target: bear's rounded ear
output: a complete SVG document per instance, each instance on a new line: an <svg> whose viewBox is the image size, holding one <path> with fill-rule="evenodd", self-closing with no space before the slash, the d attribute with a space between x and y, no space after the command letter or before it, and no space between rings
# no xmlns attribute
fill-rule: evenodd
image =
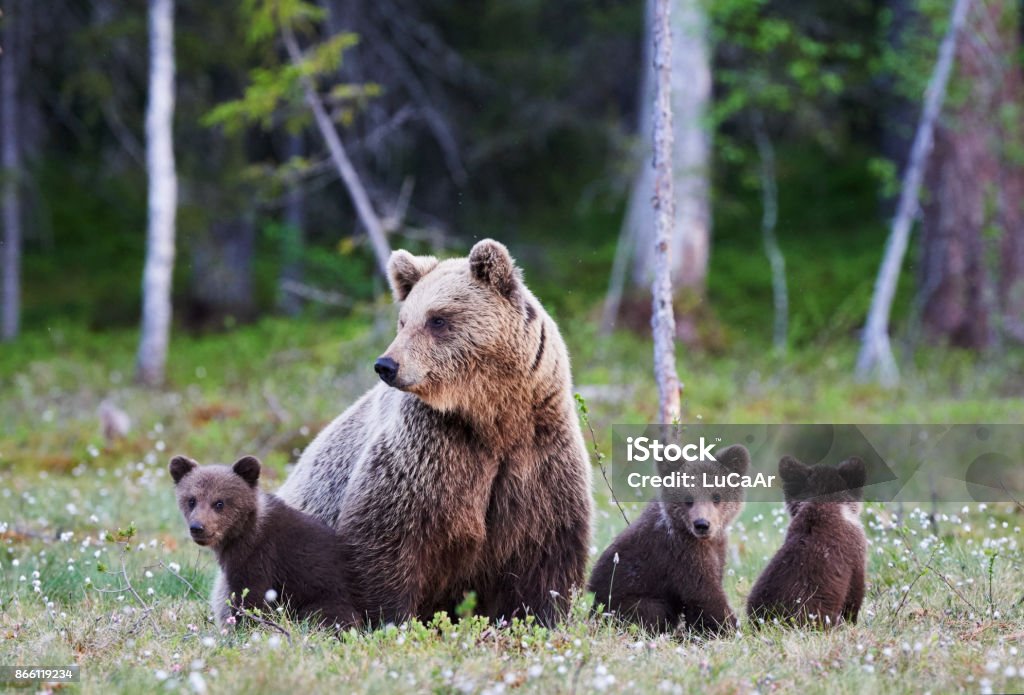
<svg viewBox="0 0 1024 695"><path fill-rule="evenodd" d="M839 464L837 469L850 491L860 493L866 482L866 469L862 459L855 457L850 457Z"/></svg>
<svg viewBox="0 0 1024 695"><path fill-rule="evenodd" d="M198 465L195 461L184 456L174 456L170 461L168 468L171 476L175 484L178 484L184 476L197 467Z"/></svg>
<svg viewBox="0 0 1024 695"><path fill-rule="evenodd" d="M740 444L735 444L716 454L716 458L720 464L730 471L742 474L746 473L750 464L750 455L746 447Z"/></svg>
<svg viewBox="0 0 1024 695"><path fill-rule="evenodd" d="M399 249L392 252L388 262L387 274L394 298L397 303L405 300L411 290L420 279L438 265L438 259L432 256L415 256L404 250Z"/></svg>
<svg viewBox="0 0 1024 695"><path fill-rule="evenodd" d="M810 473L810 468L793 457L787 455L782 457L779 463L779 475L785 480L801 481L806 479Z"/></svg>
<svg viewBox="0 0 1024 695"><path fill-rule="evenodd" d="M787 500L800 495L803 491L810 473L810 468L796 459L788 455L782 457L779 463L779 474L783 482L783 488L784 496Z"/></svg>
<svg viewBox="0 0 1024 695"><path fill-rule="evenodd" d="M519 272L507 248L501 243L491 239L483 239L475 244L470 252L469 259L471 275L478 281L491 287L501 295L507 298L511 298L516 290L519 279Z"/></svg>
<svg viewBox="0 0 1024 695"><path fill-rule="evenodd" d="M232 470L244 480L253 488L257 485L260 473L260 464L259 460L251 456L246 456L241 458L233 464Z"/></svg>

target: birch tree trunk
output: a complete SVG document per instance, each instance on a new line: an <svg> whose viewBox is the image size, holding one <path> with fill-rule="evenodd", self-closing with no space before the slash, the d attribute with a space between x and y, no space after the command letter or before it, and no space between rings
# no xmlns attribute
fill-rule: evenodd
<svg viewBox="0 0 1024 695"><path fill-rule="evenodd" d="M710 239L710 201L708 177L710 170L710 139L706 124L710 100L711 80L706 18L699 0L672 0L671 36L672 42L672 86L673 136L671 164L676 196L670 240L672 281L675 288L702 291L705 283ZM652 162L653 150L648 143L647 164L640 169L634 186L627 225L632 225L636 241L633 277L634 285L648 287L654 273L654 222L650 201L654 194L655 168ZM640 110L646 128L651 121L651 105L655 102L653 66L645 69L645 100L647 107Z"/></svg>
<svg viewBox="0 0 1024 695"><path fill-rule="evenodd" d="M22 237L19 184L22 177L19 126L21 108L18 67L23 62L19 53L24 48L17 43L18 34L17 29L20 8L17 0L9 0L5 5L3 19L3 52L0 56L0 80L2 87L0 94L0 116L2 136L3 224L3 290L0 338L6 341L14 340L19 333L21 300L20 291L21 243Z"/></svg>
<svg viewBox="0 0 1024 695"><path fill-rule="evenodd" d="M302 301L297 295L282 289L290 283L301 282L303 273L302 258L305 237L304 230L305 206L304 194L301 183L297 178L290 183L285 196L281 250L282 263L279 279L279 292L278 305L280 310L290 316L298 315L302 308ZM289 159L300 157L304 154L303 133L287 133L287 155Z"/></svg>
<svg viewBox="0 0 1024 695"><path fill-rule="evenodd" d="M672 0L672 108L674 113L672 167L677 197L670 240L672 281L676 290L688 289L701 294L705 286L710 246L710 134L707 123L711 94L711 75L707 20L700 0ZM602 318L602 326L607 332L615 322L626 286L626 275L629 270L633 292L646 292L654 276L655 254L655 213L651 205L655 190L654 144L650 132L655 100L654 39L654 19L656 0L648 0L638 124L641 146L638 169L630 193Z"/></svg>
<svg viewBox="0 0 1024 695"><path fill-rule="evenodd" d="M788 339L788 320L789 306L786 276L785 259L778 242L776 231L778 216L778 205L777 182L774 147L764 128L760 114L755 117L753 129L760 162L760 175L762 202L762 240L771 270L774 314L773 329L773 348L779 352L785 352Z"/></svg>
<svg viewBox="0 0 1024 695"><path fill-rule="evenodd" d="M857 378L864 380L877 368L880 383L889 387L898 383L899 375L890 344L888 325L893 301L913 222L919 208L919 194L928 155L932 146L935 123L944 100L955 55L958 36L964 25L971 0L956 0L951 12L949 27L940 47L937 61L926 90L923 107L903 181L896 213L877 278L855 370Z"/></svg>
<svg viewBox="0 0 1024 695"><path fill-rule="evenodd" d="M654 277L652 288L652 327L654 342L654 369L659 391L659 423L669 424L680 421L680 384L675 363L675 321L673 308L672 261L672 245L674 222L674 213L673 128L672 79L673 68L670 0L655 0L654 14L654 67L656 78L656 95L653 126L655 177L653 204L656 220L653 250Z"/></svg>
<svg viewBox="0 0 1024 695"><path fill-rule="evenodd" d="M175 221L177 202L177 184L173 146L174 86L174 0L149 0L149 29L150 51L149 90L145 124L146 132L146 160L148 180L148 212L147 251L143 281L143 304L141 336L137 360L137 379L148 385L160 385L164 380L172 314L171 289L175 250Z"/></svg>

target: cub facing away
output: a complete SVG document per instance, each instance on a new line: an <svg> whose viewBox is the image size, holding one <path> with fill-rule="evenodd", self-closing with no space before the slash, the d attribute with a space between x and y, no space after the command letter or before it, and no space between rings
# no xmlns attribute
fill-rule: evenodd
<svg viewBox="0 0 1024 695"><path fill-rule="evenodd" d="M650 502L640 517L620 534L597 561L587 588L595 593L595 602L604 605L619 618L657 632L673 632L682 621L689 629L699 633L717 633L737 626L723 587L723 575L727 549L727 528L742 509L744 496L742 487L704 487L699 485L691 488L661 488L659 497ZM750 463L749 452L741 445L734 445L716 454L717 460L686 464L683 472L696 474L695 481L702 481L705 474L746 473Z"/></svg>
<svg viewBox="0 0 1024 695"><path fill-rule="evenodd" d="M288 506L280 499L259 489L260 462L252 456L240 458L233 466L201 465L181 455L170 460L169 471L175 484L177 500L194 542L214 551L226 582L225 591L214 591L212 606L219 625L224 625L230 617L243 620L245 612L254 609L267 610L283 604L299 619L312 619L320 625L346 627L359 624L349 589L346 545L332 529L315 518Z"/></svg>
<svg viewBox="0 0 1024 695"><path fill-rule="evenodd" d="M787 455L778 463L786 504L791 518L784 543L757 580L748 598L747 613L754 625L773 620L796 624L835 625L842 621L856 622L865 592L867 541L860 519L862 508L862 489L866 480L865 466L859 458L849 458L835 467L820 465L810 467Z"/></svg>

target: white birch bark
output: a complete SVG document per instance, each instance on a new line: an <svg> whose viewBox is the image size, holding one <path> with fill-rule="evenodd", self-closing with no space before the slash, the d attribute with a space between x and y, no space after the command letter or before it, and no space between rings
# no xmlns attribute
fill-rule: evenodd
<svg viewBox="0 0 1024 695"><path fill-rule="evenodd" d="M19 186L21 174L21 157L19 141L20 98L18 78L18 63L22 62L18 52L23 49L16 42L19 3L11 1L6 3L3 19L3 52L0 56L0 80L2 87L0 94L0 117L2 133L3 225L3 290L0 338L6 341L14 340L19 333L21 297L20 286L21 246L22 236Z"/></svg>
<svg viewBox="0 0 1024 695"><path fill-rule="evenodd" d="M656 219L653 249L654 278L652 286L652 327L654 342L654 370L659 392L659 422L669 424L680 421L680 385L675 362L675 323L673 307L672 268L672 243L674 224L674 178L673 166L672 43L670 0L655 0L654 14L654 65L656 80L656 94L653 123L655 178L653 205Z"/></svg>
<svg viewBox="0 0 1024 695"><path fill-rule="evenodd" d="M773 327L773 348L779 352L785 352L788 339L788 322L789 306L785 264L785 259L778 242L776 231L778 216L778 198L774 148L758 115L755 119L754 134L760 162L760 174L762 201L762 240L771 270L774 314Z"/></svg>
<svg viewBox="0 0 1024 695"><path fill-rule="evenodd" d="M147 251L143 281L143 304L141 336L137 360L137 379L148 385L158 385L164 381L172 314L171 289L175 250L175 222L177 202L177 183L173 145L174 85L174 0L149 0L149 30L150 52L149 90L145 123L146 135L146 161L148 180L148 212Z"/></svg>
<svg viewBox="0 0 1024 695"><path fill-rule="evenodd" d="M890 388L899 382L899 373L892 351L888 327L892 305L913 222L919 209L919 195L927 160L933 141L935 123L941 110L954 60L958 36L964 26L970 6L970 0L956 0L951 11L949 26L940 46L937 61L925 92L924 103L913 142L890 235L888 239L877 279L854 373L859 380L866 380L876 369L881 384Z"/></svg>

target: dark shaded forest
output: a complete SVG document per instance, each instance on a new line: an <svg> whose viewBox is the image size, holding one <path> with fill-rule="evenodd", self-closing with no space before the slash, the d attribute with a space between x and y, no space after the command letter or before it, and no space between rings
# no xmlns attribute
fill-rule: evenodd
<svg viewBox="0 0 1024 695"><path fill-rule="evenodd" d="M299 73L310 77L390 247L455 254L486 235L504 240L517 253L543 300L562 312L593 314L605 305L605 323L646 331L647 237L630 232L644 162L648 43L643 2L356 2L178 3L173 13L175 73L173 143L178 188L173 296L175 330L220 331L270 313L340 315L380 294L386 285L375 269L373 238L338 171L301 90ZM829 334L855 339L864 317L932 65L949 16L942 3L901 0L830 5L736 0L707 7L679 5L701 33L681 28L674 84L695 108L677 115L677 143L694 137L705 142L696 160L702 184L681 187L680 239L676 281L679 337L693 350L723 350L736 341L800 347ZM5 123L6 190L18 209L4 214L8 311L29 332L68 320L100 331L139 323L147 219L146 134L149 35L145 8L100 1L37 3L15 0L4 7ZM908 340L984 349L1019 339L1022 260L1019 16L1012 3L976 3L963 34L923 186L919 223L895 303L896 332ZM782 336L763 239L768 207L789 299ZM605 301L617 253L624 296ZM303 67L289 58L281 27L293 34ZM19 265L21 306L10 298Z"/></svg>

